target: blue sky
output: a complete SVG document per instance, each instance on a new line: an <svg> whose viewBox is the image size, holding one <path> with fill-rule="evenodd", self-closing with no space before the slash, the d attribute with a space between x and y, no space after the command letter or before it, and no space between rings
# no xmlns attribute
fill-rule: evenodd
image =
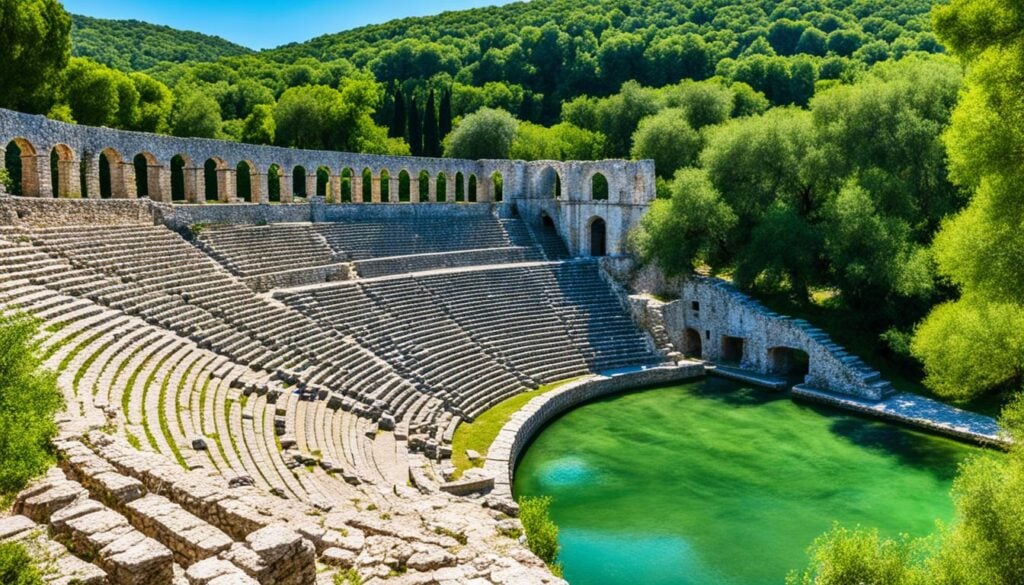
<svg viewBox="0 0 1024 585"><path fill-rule="evenodd" d="M118 2L107 0L64 0L63 4L69 12L108 19L133 19L220 36L236 43L256 49L273 47L290 42L303 41L322 34L346 30L367 24L384 22L396 18L434 14L445 11L506 3L510 0L294 0L286 2L266 0L125 0Z"/></svg>

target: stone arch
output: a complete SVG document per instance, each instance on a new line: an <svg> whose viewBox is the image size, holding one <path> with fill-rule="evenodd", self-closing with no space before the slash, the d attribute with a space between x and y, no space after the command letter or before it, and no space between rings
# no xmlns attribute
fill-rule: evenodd
<svg viewBox="0 0 1024 585"><path fill-rule="evenodd" d="M204 183L204 200L209 201L214 201L227 202L234 195L234 187L232 179L233 169L230 168L227 162L219 157L210 157L204 163L203 171Z"/></svg>
<svg viewBox="0 0 1024 585"><path fill-rule="evenodd" d="M769 347L767 354L768 369L769 373L801 380L809 373L810 366L810 359L808 353L802 349L785 346Z"/></svg>
<svg viewBox="0 0 1024 585"><path fill-rule="evenodd" d="M391 188L391 173L386 169L382 169L379 174L378 183L377 184L379 197L378 198L378 202L388 202L392 199Z"/></svg>
<svg viewBox="0 0 1024 585"><path fill-rule="evenodd" d="M477 179L475 174L470 174L467 181L466 190L466 201L471 202L478 202L478 195L477 190L478 186Z"/></svg>
<svg viewBox="0 0 1024 585"><path fill-rule="evenodd" d="M63 198L81 197L80 166L77 162L74 153L70 147L59 142L51 149L49 159L51 179L51 191L55 196Z"/></svg>
<svg viewBox="0 0 1024 585"><path fill-rule="evenodd" d="M372 202L373 200L374 179L372 171L368 168L364 168L362 172L362 202Z"/></svg>
<svg viewBox="0 0 1024 585"><path fill-rule="evenodd" d="M294 197L304 198L308 196L306 189L306 170L304 166L300 165L296 165L292 170L291 185L291 195Z"/></svg>
<svg viewBox="0 0 1024 585"><path fill-rule="evenodd" d="M185 176L185 169L192 167L192 163L190 159L187 155L177 154L171 158L170 169L171 201L178 202L195 201L194 184L189 186Z"/></svg>
<svg viewBox="0 0 1024 585"><path fill-rule="evenodd" d="M131 168L134 172L134 165L126 164L121 154L115 148L107 147L101 151L98 162L99 168L99 195L100 199L125 198L129 196L125 174L126 168Z"/></svg>
<svg viewBox="0 0 1024 585"><path fill-rule="evenodd" d="M38 197L42 195L42 186L39 181L37 149L28 139L17 137L8 142L5 148L5 167L8 171L12 183L11 188L11 195L31 197Z"/></svg>
<svg viewBox="0 0 1024 585"><path fill-rule="evenodd" d="M316 168L316 180L315 195L324 197L328 203L333 202L333 195L331 187L331 171L329 167L321 165Z"/></svg>
<svg viewBox="0 0 1024 585"><path fill-rule="evenodd" d="M136 193L139 198L147 197L154 200L162 200L161 172L162 168L153 154L148 152L139 152L133 159L133 165L135 176Z"/></svg>
<svg viewBox="0 0 1024 585"><path fill-rule="evenodd" d="M607 201L609 198L609 184L606 176L600 172L596 172L591 175L590 182L590 189L591 199L597 201Z"/></svg>
<svg viewBox="0 0 1024 585"><path fill-rule="evenodd" d="M465 176L461 171L456 173L455 178L455 191L454 202L464 202L466 199L466 193Z"/></svg>
<svg viewBox="0 0 1024 585"><path fill-rule="evenodd" d="M607 225L605 220L599 216L594 216L588 223L589 244L588 251L590 256L606 256L608 251L607 244Z"/></svg>
<svg viewBox="0 0 1024 585"><path fill-rule="evenodd" d="M436 190L433 194L433 198L431 195L431 181L429 173L425 170L421 170L418 176L418 202L428 202L436 199Z"/></svg>
<svg viewBox="0 0 1024 585"><path fill-rule="evenodd" d="M254 183L254 172L255 168L252 163L246 160L243 160L238 162L235 168L235 199L238 201L255 202L253 187Z"/></svg>
<svg viewBox="0 0 1024 585"><path fill-rule="evenodd" d="M686 357L700 358L703 356L702 347L702 341L701 334L695 328L687 328L683 331L682 342L682 352Z"/></svg>
<svg viewBox="0 0 1024 585"><path fill-rule="evenodd" d="M354 182L355 174L353 169L349 167L344 167L339 174L339 183L340 198L341 202L351 202L355 201L355 197Z"/></svg>
<svg viewBox="0 0 1024 585"><path fill-rule="evenodd" d="M282 178L282 169L280 165L272 162L268 168L267 177L267 194L269 202L278 203L282 201L282 189L284 182Z"/></svg>
<svg viewBox="0 0 1024 585"><path fill-rule="evenodd" d="M411 179L410 174L406 169L402 169L399 173L398 178L398 202L410 202L412 198L411 195Z"/></svg>
<svg viewBox="0 0 1024 585"><path fill-rule="evenodd" d="M441 202L448 202L448 189L449 181L446 173L442 171L437 173L435 183L436 201Z"/></svg>
<svg viewBox="0 0 1024 585"><path fill-rule="evenodd" d="M562 197L562 183L560 174L554 167L548 166L543 169L538 175L535 185L535 194L542 198L550 198L557 199Z"/></svg>
<svg viewBox="0 0 1024 585"><path fill-rule="evenodd" d="M494 171L490 176L493 193L493 201L498 202L503 201L503 174L499 171Z"/></svg>

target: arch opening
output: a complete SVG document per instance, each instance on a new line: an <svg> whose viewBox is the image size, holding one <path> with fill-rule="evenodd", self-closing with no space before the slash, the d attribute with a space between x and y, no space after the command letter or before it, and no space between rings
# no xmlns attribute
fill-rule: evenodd
<svg viewBox="0 0 1024 585"><path fill-rule="evenodd" d="M491 181L493 192L493 199L495 202L499 202L503 201L503 174L496 170L491 176Z"/></svg>
<svg viewBox="0 0 1024 585"><path fill-rule="evenodd" d="M58 144L51 149L49 160L51 177L51 192L56 196L62 198L76 198L81 197L81 177L76 177L80 172L80 165L76 164L74 154L68 145Z"/></svg>
<svg viewBox="0 0 1024 585"><path fill-rule="evenodd" d="M702 349L702 339L700 333L696 330L692 328L686 328L683 333L682 340L682 352L686 357L701 358L703 354Z"/></svg>
<svg viewBox="0 0 1024 585"><path fill-rule="evenodd" d="M445 172L438 172L436 179L436 200L439 202L448 202L447 192L448 180Z"/></svg>
<svg viewBox="0 0 1024 585"><path fill-rule="evenodd" d="M429 195L430 187L430 178L429 173L425 170L421 170L418 176L418 200L421 202L428 202L430 199Z"/></svg>
<svg viewBox="0 0 1024 585"><path fill-rule="evenodd" d="M99 163L99 195L101 199L124 198L128 197L124 176L125 165L120 154L114 148L107 148L100 152Z"/></svg>
<svg viewBox="0 0 1024 585"><path fill-rule="evenodd" d="M229 191L232 191L229 184L230 180L226 171L230 170L226 162L218 158L210 158L205 161L204 166L204 197L206 201L215 201L228 202Z"/></svg>
<svg viewBox="0 0 1024 585"><path fill-rule="evenodd" d="M561 197L561 179L559 173L552 167L547 167L540 173L536 187L538 196L542 198L550 198L557 199Z"/></svg>
<svg viewBox="0 0 1024 585"><path fill-rule="evenodd" d="M161 200L160 171L155 156L147 152L143 152L136 155L133 159L133 165L135 176L136 193L139 198L146 197L157 200Z"/></svg>
<svg viewBox="0 0 1024 585"><path fill-rule="evenodd" d="M742 363L744 355L744 348L745 342L744 338L722 335L720 343L720 355L719 360L724 363L731 364L738 364Z"/></svg>
<svg viewBox="0 0 1024 585"><path fill-rule="evenodd" d="M455 195L454 200L457 202L464 202L466 197L465 184L465 178L462 172L457 172L455 178Z"/></svg>
<svg viewBox="0 0 1024 585"><path fill-rule="evenodd" d="M362 172L362 202L367 203L372 202L373 178L372 172L369 168L365 168Z"/></svg>
<svg viewBox="0 0 1024 585"><path fill-rule="evenodd" d="M768 349L768 361L769 373L782 376L787 378L802 381L809 371L809 355L805 351L795 348L781 346L779 347L773 347Z"/></svg>
<svg viewBox="0 0 1024 585"><path fill-rule="evenodd" d="M252 191L252 174L253 168L248 161L243 160L238 163L235 169L236 173L235 196L238 201L253 202Z"/></svg>
<svg viewBox="0 0 1024 585"><path fill-rule="evenodd" d="M379 179L379 187L380 203L389 202L391 197L391 175L387 169L380 170Z"/></svg>
<svg viewBox="0 0 1024 585"><path fill-rule="evenodd" d="M291 184L291 194L293 198L303 198L307 197L306 186L306 169L300 165L293 168Z"/></svg>
<svg viewBox="0 0 1024 585"><path fill-rule="evenodd" d="M184 170L186 166L186 159L181 155L176 155L172 157L170 166L171 178L171 202L186 202L188 199L185 186L185 181Z"/></svg>
<svg viewBox="0 0 1024 585"><path fill-rule="evenodd" d="M333 193L331 193L330 182L330 169L325 166L319 166L316 171L316 195L324 197L329 202L333 202Z"/></svg>
<svg viewBox="0 0 1024 585"><path fill-rule="evenodd" d="M607 254L606 241L606 224L603 218L597 217L592 219L589 227L590 243L590 256L604 256Z"/></svg>
<svg viewBox="0 0 1024 585"><path fill-rule="evenodd" d="M593 174L591 178L591 196L592 200L605 201L609 199L609 187L607 179L602 173L598 172Z"/></svg>
<svg viewBox="0 0 1024 585"><path fill-rule="evenodd" d="M409 172L403 168L398 175L398 202L411 202L411 180Z"/></svg>
<svg viewBox="0 0 1024 585"><path fill-rule="evenodd" d="M20 196L36 197L40 195L40 187L38 180L36 148L29 141L23 138L15 138L5 146L5 159L4 163L9 175L11 183L9 191L11 195Z"/></svg>
<svg viewBox="0 0 1024 585"><path fill-rule="evenodd" d="M268 201L274 203L280 203L282 199L282 187L284 183L282 176L282 170L279 164L274 163L269 166L267 178Z"/></svg>
<svg viewBox="0 0 1024 585"><path fill-rule="evenodd" d="M354 171L350 168L347 167L342 169L340 176L340 196L341 202L353 202L353 183Z"/></svg>
<svg viewBox="0 0 1024 585"><path fill-rule="evenodd" d="M466 199L470 202L478 202L477 189L477 180L475 175L470 175L468 180L467 189L467 194Z"/></svg>

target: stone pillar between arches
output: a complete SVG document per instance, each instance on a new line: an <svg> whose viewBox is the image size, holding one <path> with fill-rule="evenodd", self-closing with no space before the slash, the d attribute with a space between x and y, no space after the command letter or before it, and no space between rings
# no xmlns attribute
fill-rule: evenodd
<svg viewBox="0 0 1024 585"><path fill-rule="evenodd" d="M372 180L371 189L371 203L381 203L381 187L380 185L381 179L379 175L374 175L371 180Z"/></svg>

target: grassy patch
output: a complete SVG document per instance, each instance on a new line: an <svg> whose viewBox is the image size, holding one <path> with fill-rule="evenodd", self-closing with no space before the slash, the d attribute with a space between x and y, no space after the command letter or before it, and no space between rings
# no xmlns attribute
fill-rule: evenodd
<svg viewBox="0 0 1024 585"><path fill-rule="evenodd" d="M580 378L573 378L541 386L535 390L518 394L503 401L483 413L471 423L463 422L457 428L453 437L452 454L452 461L455 468L455 479L465 471L475 466L466 455L466 450L475 450L483 457L476 463L481 466L491 444L514 413L527 404L532 399Z"/></svg>
<svg viewBox="0 0 1024 585"><path fill-rule="evenodd" d="M39 570L34 564L32 558L23 545L14 542L0 544L0 583L19 585L43 585L44 581Z"/></svg>

